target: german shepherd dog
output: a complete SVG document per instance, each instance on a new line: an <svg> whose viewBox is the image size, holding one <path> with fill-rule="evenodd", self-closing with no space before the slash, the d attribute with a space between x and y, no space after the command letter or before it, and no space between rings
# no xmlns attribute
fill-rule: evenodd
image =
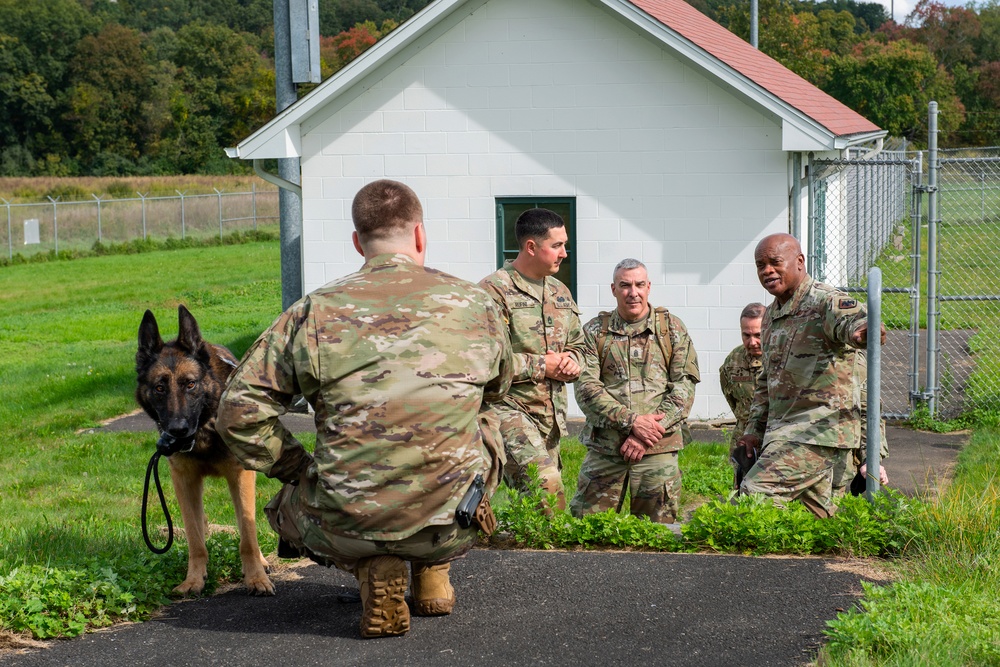
<svg viewBox="0 0 1000 667"><path fill-rule="evenodd" d="M234 504L240 538L240 553L245 584L252 594L274 595L274 587L266 572L268 565L258 546L255 513L255 472L244 469L214 429L219 401L227 380L238 364L234 355L225 347L205 342L202 338L197 322L184 305L178 307L179 331L177 339L164 344L153 312L146 310L139 329L136 362L137 383L136 398L139 404L155 422L161 437L160 445L166 442L174 453L169 456L170 473L187 537L189 552L187 576L173 591L185 595L199 595L205 584L208 556L205 540L207 524L203 503L203 479L208 476L225 477Z"/></svg>

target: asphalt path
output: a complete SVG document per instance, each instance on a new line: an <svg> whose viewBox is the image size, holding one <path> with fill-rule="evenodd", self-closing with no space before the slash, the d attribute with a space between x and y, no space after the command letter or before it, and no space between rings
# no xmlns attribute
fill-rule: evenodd
<svg viewBox="0 0 1000 667"><path fill-rule="evenodd" d="M821 644L825 622L853 604L860 593L861 575L844 568L848 562L827 559L771 558L680 554L474 550L451 569L458 602L450 617L413 618L410 632L402 637L363 640L359 636L360 603L340 602L342 594L357 587L352 576L313 564L290 569L278 576L276 597L250 597L241 588L211 597L171 604L158 619L50 643L50 648L0 658L0 663L26 667L96 665L103 667L239 665L243 667L273 667L297 665L372 665L381 667L439 665L672 665L690 667L725 665L792 666L808 664Z"/></svg>
<svg viewBox="0 0 1000 667"><path fill-rule="evenodd" d="M277 667L305 665L371 665L380 667L438 665L671 665L697 667L721 665L798 666L810 663L823 640L824 623L856 603L863 580L878 581L878 570L865 561L626 552L549 552L476 549L451 569L459 603L450 617L413 619L410 632L403 637L363 640L359 635L360 603L342 600L358 587L352 575L305 561L281 565L274 575L278 595L266 598L251 597L239 586L211 597L176 602L151 621L114 627L70 640L47 642L37 649L0 652L0 665L73 667L87 665L106 667L142 665ZM886 464L892 485L908 495L933 495L947 479L967 436L930 434L889 427L890 457ZM150 430L153 426L143 415L131 415L101 427L110 430ZM298 433L309 428L310 417L287 414L288 425ZM721 430L693 429L695 440L721 441Z"/></svg>

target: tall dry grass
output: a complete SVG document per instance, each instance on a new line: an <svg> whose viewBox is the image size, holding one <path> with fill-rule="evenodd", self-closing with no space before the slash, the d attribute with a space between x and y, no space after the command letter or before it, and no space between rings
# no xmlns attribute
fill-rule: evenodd
<svg viewBox="0 0 1000 667"><path fill-rule="evenodd" d="M137 192L150 196L175 195L179 191L187 195L212 194L215 189L226 192L241 191L250 191L252 186L260 190L274 190L274 186L252 174L242 175L214 176L190 175L186 176L124 177L12 177L0 178L0 197L12 203L46 202L48 197L59 198L61 202L76 201L93 201L92 194L104 198L135 197Z"/></svg>

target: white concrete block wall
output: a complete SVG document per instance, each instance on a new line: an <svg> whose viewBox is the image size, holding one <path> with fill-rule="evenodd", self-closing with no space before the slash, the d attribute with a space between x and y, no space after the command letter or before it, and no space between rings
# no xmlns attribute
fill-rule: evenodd
<svg viewBox="0 0 1000 667"><path fill-rule="evenodd" d="M610 287L612 267L625 256L646 262L653 285L651 303L666 306L686 322L699 354L702 376L693 413L698 419L729 415L728 407L720 392L717 369L730 349L739 343L738 313L748 301L767 301L755 275L752 252L757 240L768 233L787 230L787 156L781 149L781 126L598 6L576 0L496 0L488 3L377 82L373 82L303 136L304 254L306 291L358 268L361 262L351 243L350 202L360 186L382 176L401 180L413 187L424 203L429 240L428 264L474 282L496 269L495 199L508 196L574 196L577 210L576 251L579 302L584 321L615 306Z"/></svg>

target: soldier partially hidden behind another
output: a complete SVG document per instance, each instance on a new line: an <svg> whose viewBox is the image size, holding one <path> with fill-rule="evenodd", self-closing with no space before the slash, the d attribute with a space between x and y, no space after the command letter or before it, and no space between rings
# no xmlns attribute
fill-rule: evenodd
<svg viewBox="0 0 1000 667"><path fill-rule="evenodd" d="M776 299L766 310L763 320L763 363L745 433L739 440L749 458L759 449L761 454L740 485L741 493L763 493L780 503L797 499L820 518L835 514L834 488L837 472L848 468L847 460L861 438L854 383L856 350L867 347L868 324L865 310L857 300L811 278L805 271L805 259L797 240L789 234L775 234L764 238L756 247L755 261L761 285ZM880 335L884 343L885 329L881 327Z"/></svg>
<svg viewBox="0 0 1000 667"><path fill-rule="evenodd" d="M498 304L509 332L514 362L514 383L497 411L501 420L501 431L508 458L504 473L508 486L522 490L526 488L529 464L536 464L541 485L546 494L555 494L559 509L565 508L559 445L561 437L566 436L567 394L565 384L578 378L583 363L582 352L583 337L577 307L568 288L554 277L565 257L568 238L563 219L556 213L545 208L532 208L521 214L514 225L519 252L514 261L479 282Z"/></svg>
<svg viewBox="0 0 1000 667"><path fill-rule="evenodd" d="M456 599L449 578L450 562L468 552L477 539L477 524L456 520L456 510L480 474L485 480L486 503L499 482L503 459L496 419L488 401L498 399L509 388L511 363L505 329L489 296L475 285L424 266L426 242L421 203L408 186L383 179L364 186L353 201L354 246L366 259L359 271L329 283L291 306L254 344L231 379L220 405L217 428L243 465L286 483L265 510L272 527L297 553L353 573L359 581L363 608L360 630L363 637L401 635L410 628L410 611L404 598L409 580L405 561L411 561L413 613L428 616L450 614ZM311 455L277 419L300 392L315 410L316 446Z"/></svg>
<svg viewBox="0 0 1000 667"><path fill-rule="evenodd" d="M730 352L719 370L722 391L736 419L730 439L729 457L734 469L734 489L738 489L745 473L749 468L746 457L741 455L743 448L736 445L746 429L750 407L756 387L757 376L762 367L761 324L765 309L764 304L753 302L744 307L739 317L742 343Z"/></svg>
<svg viewBox="0 0 1000 667"><path fill-rule="evenodd" d="M682 474L678 467L678 451L683 447L681 427L693 404L696 384L700 379L696 353L683 321L663 308L652 309L648 303L650 284L645 266L636 259L624 259L614 268L612 291L618 303L616 311L602 313L584 326L586 366L575 386L576 399L587 419L579 440L588 448L579 476L578 489L569 506L574 516L622 508L626 490L630 491L630 513L669 525L677 521Z"/></svg>

